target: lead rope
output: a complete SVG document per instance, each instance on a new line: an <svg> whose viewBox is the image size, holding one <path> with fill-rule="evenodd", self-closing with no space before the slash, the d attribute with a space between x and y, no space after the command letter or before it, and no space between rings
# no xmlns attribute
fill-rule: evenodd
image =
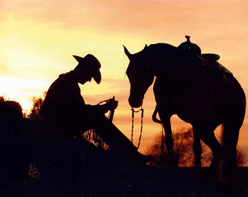
<svg viewBox="0 0 248 197"><path fill-rule="evenodd" d="M143 128L143 122L144 114L144 110L141 105L141 109L137 111L136 112L133 108L131 109L132 113L132 124L131 137L131 141L133 144L133 138L134 124L134 113L137 113L141 111L141 126L139 140L137 149L139 148L141 140Z"/></svg>

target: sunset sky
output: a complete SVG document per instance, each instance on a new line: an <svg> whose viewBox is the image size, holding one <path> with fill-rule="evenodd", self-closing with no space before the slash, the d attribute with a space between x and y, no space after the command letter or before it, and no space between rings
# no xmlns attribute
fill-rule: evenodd
<svg viewBox="0 0 248 197"><path fill-rule="evenodd" d="M80 87L85 100L89 104L96 104L101 101L115 96L119 102L119 106L115 114L114 123L130 138L131 120L131 111L127 101L130 87L125 72L129 62L123 51L124 44L132 54L144 49L145 44L164 42L176 46L185 41L185 35L191 35L191 41L198 44L201 48L203 53L217 53L221 57L219 62L232 71L248 95L248 82L247 77L248 71L247 58L248 46L248 0L242 0L105 0L5 0L0 0L0 95L19 102L26 112L32 107L32 96L42 96L43 92L47 90L50 85L60 74L72 70L78 64L72 55L84 56L89 53L95 55L101 63L102 82L99 86L93 81ZM152 136L161 132L161 126L152 122L151 117L155 104L154 98L151 87L144 99L145 118L143 148L151 142ZM241 131L239 146L248 146L248 122L246 118ZM175 116L172 121L174 130L185 125ZM139 132L139 120L137 115L137 125L135 125L135 138L137 143Z"/></svg>

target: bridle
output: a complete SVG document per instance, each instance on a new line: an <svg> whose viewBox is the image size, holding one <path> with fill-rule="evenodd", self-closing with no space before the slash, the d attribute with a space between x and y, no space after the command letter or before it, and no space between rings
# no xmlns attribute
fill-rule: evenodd
<svg viewBox="0 0 248 197"><path fill-rule="evenodd" d="M140 133L139 140L137 148L138 149L140 145L142 135L143 127L144 112L144 110L141 105L141 109L136 111L135 112L134 108L131 108L132 114L132 124L131 137L131 141L133 144L133 138L134 124L134 114L140 112L141 110L141 124Z"/></svg>

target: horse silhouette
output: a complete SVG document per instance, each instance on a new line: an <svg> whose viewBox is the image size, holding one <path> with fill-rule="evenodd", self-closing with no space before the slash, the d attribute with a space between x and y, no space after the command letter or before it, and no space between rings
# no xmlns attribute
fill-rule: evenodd
<svg viewBox="0 0 248 197"><path fill-rule="evenodd" d="M189 123L193 126L194 136L193 148L195 155L195 164L197 168L201 168L201 151L200 138L212 150L214 157L210 166L211 170L217 169L217 167L222 158L226 155L228 165L227 172L233 170L236 162L236 148L238 140L240 127L242 126L245 113L246 99L243 89L233 75L215 60L219 59L218 55L210 54L206 54L202 55L192 50L183 50L179 47L163 43L159 43L146 46L141 52L131 54L124 45L124 50L130 62L126 71L131 86L130 91L129 102L130 106L136 108L141 106L143 102L144 96L148 88L153 83L155 75L156 77L153 89L157 106L153 116L154 121L159 122L155 117L158 110L158 112L166 134L166 146L171 158L173 147L172 133L170 119L173 114L177 114L182 120ZM223 147L216 139L214 133L215 128L220 124L224 125L222 138L223 142Z"/></svg>

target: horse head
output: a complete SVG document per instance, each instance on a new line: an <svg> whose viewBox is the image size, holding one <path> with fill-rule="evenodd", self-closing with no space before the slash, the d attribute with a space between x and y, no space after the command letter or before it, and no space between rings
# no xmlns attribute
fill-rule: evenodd
<svg viewBox="0 0 248 197"><path fill-rule="evenodd" d="M147 60L147 55L148 57L147 50L147 46L141 51L135 54L131 54L124 45L124 51L128 58L129 58L130 62L126 71L130 84L130 89L129 102L130 106L135 108L141 106L143 102L144 96L146 92L149 87L153 82L154 78L154 75Z"/></svg>

